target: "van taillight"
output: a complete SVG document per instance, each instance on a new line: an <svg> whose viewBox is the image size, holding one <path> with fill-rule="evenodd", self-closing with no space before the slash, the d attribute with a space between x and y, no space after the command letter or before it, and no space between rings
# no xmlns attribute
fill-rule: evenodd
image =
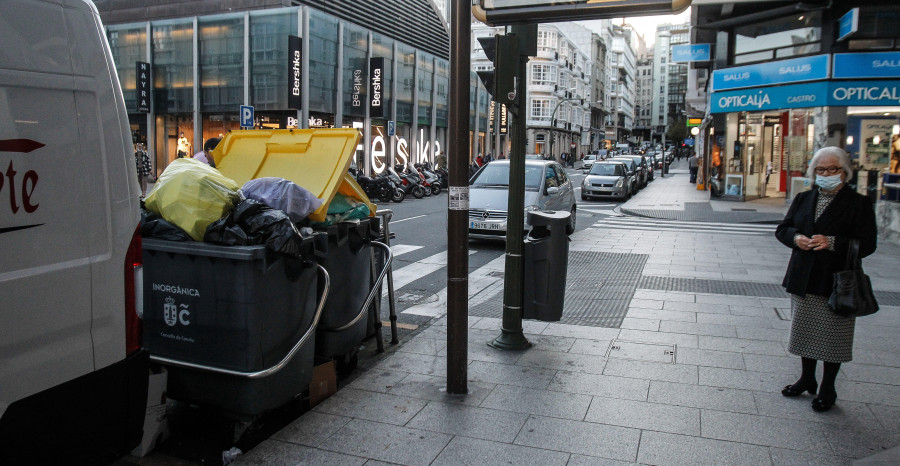
<svg viewBox="0 0 900 466"><path fill-rule="evenodd" d="M142 258L142 245L140 233L140 227L138 227L133 235L127 251L124 265L126 334L126 354L130 354L140 349L141 344L143 305L143 281Z"/></svg>

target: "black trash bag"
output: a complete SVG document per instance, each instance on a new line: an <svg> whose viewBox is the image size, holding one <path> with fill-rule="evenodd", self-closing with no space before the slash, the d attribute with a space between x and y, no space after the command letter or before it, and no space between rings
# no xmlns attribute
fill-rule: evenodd
<svg viewBox="0 0 900 466"><path fill-rule="evenodd" d="M165 220L161 217L143 208L141 210L141 217L140 232L142 237L174 241L193 241L189 234L179 227Z"/></svg>
<svg viewBox="0 0 900 466"><path fill-rule="evenodd" d="M204 242L221 245L232 246L245 246L254 244L242 228L234 224L233 213L229 214L212 223L208 226L203 239Z"/></svg>
<svg viewBox="0 0 900 466"><path fill-rule="evenodd" d="M239 226L255 244L265 244L268 249L287 255L299 258L303 258L303 237L291 220L283 211L273 209L261 203L251 199L246 199L237 205L233 213L234 223Z"/></svg>

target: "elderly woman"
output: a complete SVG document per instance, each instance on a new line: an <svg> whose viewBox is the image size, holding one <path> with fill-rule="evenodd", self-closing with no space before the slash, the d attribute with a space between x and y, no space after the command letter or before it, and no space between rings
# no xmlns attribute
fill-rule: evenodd
<svg viewBox="0 0 900 466"><path fill-rule="evenodd" d="M779 241L793 250L783 284L791 296L793 318L788 349L790 353L800 356L802 370L799 380L783 389L782 394L790 398L806 392L819 395L812 401L812 409L818 412L830 410L836 400L835 380L842 362L851 362L855 323L855 318L840 317L828 308L827 301L832 292L834 273L844 269L849 240L856 239L860 242L859 255L864 258L875 251L877 231L874 211L870 199L857 193L845 183L852 172L847 153L838 147L826 147L817 151L812 158L807 176L816 178L814 189L797 195L784 219L775 231ZM825 362L821 387L816 382L816 367L818 359Z"/></svg>

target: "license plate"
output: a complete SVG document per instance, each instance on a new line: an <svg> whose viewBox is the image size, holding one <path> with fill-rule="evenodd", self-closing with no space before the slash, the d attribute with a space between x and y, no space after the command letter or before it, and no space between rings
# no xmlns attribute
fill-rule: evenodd
<svg viewBox="0 0 900 466"><path fill-rule="evenodd" d="M471 221L469 227L471 229L486 230L490 230L505 231L506 227L505 222L479 222Z"/></svg>

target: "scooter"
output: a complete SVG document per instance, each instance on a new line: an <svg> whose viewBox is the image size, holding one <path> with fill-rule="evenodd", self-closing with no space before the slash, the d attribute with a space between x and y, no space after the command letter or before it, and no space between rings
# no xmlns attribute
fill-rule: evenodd
<svg viewBox="0 0 900 466"><path fill-rule="evenodd" d="M418 163L413 166L424 179L423 185L430 189L432 195L438 195L441 191L440 178L423 163Z"/></svg>
<svg viewBox="0 0 900 466"><path fill-rule="evenodd" d="M399 188L403 190L405 194L412 194L415 198L420 199L425 196L426 193L424 188L421 184L421 179L418 174L414 176L410 174L400 173L395 169L389 167L388 170L399 179L401 184Z"/></svg>

